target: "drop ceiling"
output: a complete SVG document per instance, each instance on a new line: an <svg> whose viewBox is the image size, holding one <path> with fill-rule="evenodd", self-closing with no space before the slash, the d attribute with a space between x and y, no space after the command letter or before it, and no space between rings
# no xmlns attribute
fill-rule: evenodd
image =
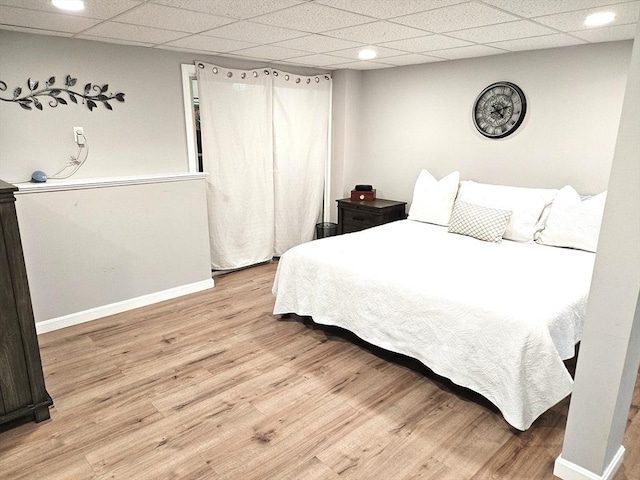
<svg viewBox="0 0 640 480"><path fill-rule="evenodd" d="M161 49L174 50L325 69L376 69L530 50L630 39L634 38L640 11L639 0L350 0L85 0L85 9L80 12L64 12L53 7L49 0L0 0L0 29L67 37ZM615 12L614 23L600 27L588 27L583 24L586 15L601 11ZM374 48L378 54L374 60L364 61L358 59L358 51L364 47Z"/></svg>

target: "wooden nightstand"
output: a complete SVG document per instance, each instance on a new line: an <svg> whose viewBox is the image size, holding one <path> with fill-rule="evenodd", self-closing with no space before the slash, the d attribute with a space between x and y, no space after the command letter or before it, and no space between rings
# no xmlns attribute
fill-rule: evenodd
<svg viewBox="0 0 640 480"><path fill-rule="evenodd" d="M338 234L349 233L358 231L375 226L406 218L405 210L406 202L402 202L383 199L376 199L372 201L355 201L348 198L338 200Z"/></svg>

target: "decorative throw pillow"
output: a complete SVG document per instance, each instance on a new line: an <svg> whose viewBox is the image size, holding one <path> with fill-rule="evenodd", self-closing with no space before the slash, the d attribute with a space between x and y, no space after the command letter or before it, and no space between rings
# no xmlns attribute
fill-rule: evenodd
<svg viewBox="0 0 640 480"><path fill-rule="evenodd" d="M408 219L424 222L447 226L449 222L454 201L458 190L459 178L459 172L455 171L444 177L438 181L424 168L419 175L415 184L412 203L409 212Z"/></svg>
<svg viewBox="0 0 640 480"><path fill-rule="evenodd" d="M455 233L473 237L477 239L489 242L500 243L512 214L510 211L495 209L478 205L471 204L461 201L456 201L452 212L448 232Z"/></svg>
<svg viewBox="0 0 640 480"><path fill-rule="evenodd" d="M557 189L543 189L486 184L469 181L461 181L457 199L465 202L497 209L511 211L512 215L503 238L521 242L527 242L534 240L534 234L540 227L540 220L544 210L553 200L558 191Z"/></svg>
<svg viewBox="0 0 640 480"><path fill-rule="evenodd" d="M565 186L560 190L551 206L544 228L536 236L536 242L547 245L579 249L592 252L596 251L606 198L606 191L583 200L577 192L570 186Z"/></svg>

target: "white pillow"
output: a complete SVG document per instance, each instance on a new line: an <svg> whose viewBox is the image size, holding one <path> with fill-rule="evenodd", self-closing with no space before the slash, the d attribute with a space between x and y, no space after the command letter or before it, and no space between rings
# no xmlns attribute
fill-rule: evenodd
<svg viewBox="0 0 640 480"><path fill-rule="evenodd" d="M415 184L412 203L409 212L408 219L424 222L447 226L449 222L454 201L457 193L459 181L459 172L457 171L451 173L438 181L424 168L420 173Z"/></svg>
<svg viewBox="0 0 640 480"><path fill-rule="evenodd" d="M501 243L503 234L510 219L511 215L510 211L495 209L477 205L469 204L462 201L456 201L451 216L448 232L470 236L477 239L489 242Z"/></svg>
<svg viewBox="0 0 640 480"><path fill-rule="evenodd" d="M606 191L582 201L579 194L570 186L564 186L558 193L552 204L543 229L536 236L536 242L547 245L574 248L592 252L596 252L600 229L606 198Z"/></svg>
<svg viewBox="0 0 640 480"><path fill-rule="evenodd" d="M539 230L539 224L545 207L552 202L558 190L554 189L540 189L486 184L469 181L462 181L460 185L457 199L469 203L502 210L512 211L511 219L502 238L522 242L532 241L535 233Z"/></svg>

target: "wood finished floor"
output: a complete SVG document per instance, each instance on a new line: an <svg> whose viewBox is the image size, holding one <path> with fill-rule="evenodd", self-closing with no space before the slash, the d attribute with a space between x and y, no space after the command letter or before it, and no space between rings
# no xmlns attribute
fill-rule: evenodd
<svg viewBox="0 0 640 480"><path fill-rule="evenodd" d="M47 388L55 401L50 420L39 424L21 421L0 429L0 479L29 479L379 479L390 480L413 479L453 480L474 479L552 479L553 460L560 454L569 400L565 400L539 418L526 433L511 429L499 414L471 393L455 388L412 361L351 342L350 337L297 318L279 319L271 314L274 301L271 290L276 264L269 264L218 277L214 289L39 336ZM640 382L637 383L624 444L628 452L615 480L640 479Z"/></svg>

